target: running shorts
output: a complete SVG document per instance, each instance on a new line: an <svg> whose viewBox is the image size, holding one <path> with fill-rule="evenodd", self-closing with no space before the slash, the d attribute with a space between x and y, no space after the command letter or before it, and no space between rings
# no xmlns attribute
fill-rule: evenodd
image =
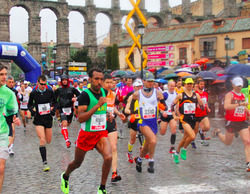
<svg viewBox="0 0 250 194"><path fill-rule="evenodd" d="M45 128L52 128L53 119L52 116L48 117L47 116L43 118L39 117L40 118L35 117L33 123L34 125L39 126L43 126Z"/></svg>
<svg viewBox="0 0 250 194"><path fill-rule="evenodd" d="M81 129L80 129L77 140L76 141L76 147L84 151L88 151L91 150L95 148L97 143L99 142L101 138L108 137L108 131L106 130L98 132L88 132Z"/></svg>
<svg viewBox="0 0 250 194"><path fill-rule="evenodd" d="M140 129L139 127L143 127L146 126L150 127L154 134L157 134L158 130L157 121L156 119L152 120L146 119L144 120L140 119L138 123L138 127Z"/></svg>
<svg viewBox="0 0 250 194"><path fill-rule="evenodd" d="M7 147L3 146L5 147L1 146L0 149L0 159L5 159L6 160L8 158L9 154L8 147L6 146Z"/></svg>
<svg viewBox="0 0 250 194"><path fill-rule="evenodd" d="M162 120L160 121L167 122L169 123L173 118L173 116L172 115L168 115L166 118L161 115L160 119Z"/></svg>
<svg viewBox="0 0 250 194"><path fill-rule="evenodd" d="M132 124L129 120L128 123L128 128L130 128L135 131L137 132L138 130L138 123L139 119L136 119Z"/></svg>
<svg viewBox="0 0 250 194"><path fill-rule="evenodd" d="M69 115L65 115L64 113L60 113L60 120L62 121L67 120L68 123L71 123L72 121L73 116L73 112Z"/></svg>
<svg viewBox="0 0 250 194"><path fill-rule="evenodd" d="M115 119L114 118L112 122L107 121L107 129L106 129L108 132L109 133L117 131Z"/></svg>
<svg viewBox="0 0 250 194"><path fill-rule="evenodd" d="M191 116L181 115L180 119L180 123L181 121L182 125L185 124L189 124L190 125L192 129L194 129L196 122L195 116Z"/></svg>
<svg viewBox="0 0 250 194"><path fill-rule="evenodd" d="M249 124L247 121L234 122L232 121L226 121L225 127L226 129L229 133L233 133L238 132L243 129L248 128Z"/></svg>
<svg viewBox="0 0 250 194"><path fill-rule="evenodd" d="M199 117L195 117L196 121L197 122L201 122L204 118L209 117L207 115L205 116Z"/></svg>

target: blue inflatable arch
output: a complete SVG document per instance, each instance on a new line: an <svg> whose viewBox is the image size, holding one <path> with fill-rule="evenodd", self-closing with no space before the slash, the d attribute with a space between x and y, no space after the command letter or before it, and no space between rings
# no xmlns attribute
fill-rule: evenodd
<svg viewBox="0 0 250 194"><path fill-rule="evenodd" d="M37 78L41 75L41 67L39 63L30 55L26 49L24 49L22 45L17 43L4 42L0 42L0 59L4 59L13 60L22 70L25 74L25 80L35 83L37 82Z"/></svg>

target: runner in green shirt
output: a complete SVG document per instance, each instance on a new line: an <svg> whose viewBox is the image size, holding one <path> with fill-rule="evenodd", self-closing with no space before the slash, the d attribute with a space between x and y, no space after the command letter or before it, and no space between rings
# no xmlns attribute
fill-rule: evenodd
<svg viewBox="0 0 250 194"><path fill-rule="evenodd" d="M18 111L18 106L15 95L10 89L5 86L7 77L7 67L3 65L0 62L0 193L1 193L4 176L4 172L6 160L7 159L9 155L8 150L9 138L8 140L9 129L8 125L4 116L9 116L17 113ZM16 125L20 125L20 120L14 116L13 121Z"/></svg>

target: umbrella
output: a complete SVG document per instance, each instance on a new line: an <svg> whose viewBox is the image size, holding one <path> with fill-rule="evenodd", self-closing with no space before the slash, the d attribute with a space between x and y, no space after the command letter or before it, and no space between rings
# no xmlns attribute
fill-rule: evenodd
<svg viewBox="0 0 250 194"><path fill-rule="evenodd" d="M215 84L222 84L223 83L224 85L225 81L226 80L216 80L212 82L213 86Z"/></svg>
<svg viewBox="0 0 250 194"><path fill-rule="evenodd" d="M180 77L188 76L191 76L193 74L186 72L180 72L176 74Z"/></svg>
<svg viewBox="0 0 250 194"><path fill-rule="evenodd" d="M154 75L153 74L153 73L147 70L143 70L143 77L147 76L145 75L148 74ZM141 71L136 71L135 73L135 77L140 78L141 76Z"/></svg>
<svg viewBox="0 0 250 194"><path fill-rule="evenodd" d="M155 82L165 84L169 83L164 79L156 79Z"/></svg>
<svg viewBox="0 0 250 194"><path fill-rule="evenodd" d="M225 73L225 70L221 67L214 67L209 70L209 71L214 73L217 74L221 74Z"/></svg>
<svg viewBox="0 0 250 194"><path fill-rule="evenodd" d="M244 64L237 64L229 66L226 70L226 73L230 75L238 75L243 76L250 77L250 65Z"/></svg>
<svg viewBox="0 0 250 194"><path fill-rule="evenodd" d="M126 75L127 75L126 71L120 70L116 70L112 72L111 75L113 77L122 77Z"/></svg>
<svg viewBox="0 0 250 194"><path fill-rule="evenodd" d="M157 76L159 77L164 76L169 74L174 73L174 70L170 69L168 69L163 71Z"/></svg>
<svg viewBox="0 0 250 194"><path fill-rule="evenodd" d="M196 75L190 75L188 76L183 76L182 78L184 79L189 78L196 79Z"/></svg>
<svg viewBox="0 0 250 194"><path fill-rule="evenodd" d="M178 75L175 73L171 73L167 75L163 78L167 80L169 79L178 78Z"/></svg>
<svg viewBox="0 0 250 194"><path fill-rule="evenodd" d="M185 68L181 68L176 70L175 73L184 72L192 73L192 69L189 67Z"/></svg>
<svg viewBox="0 0 250 194"><path fill-rule="evenodd" d="M202 71L198 73L197 76L201 77L205 80L216 80L217 79L217 75L214 73L210 71Z"/></svg>

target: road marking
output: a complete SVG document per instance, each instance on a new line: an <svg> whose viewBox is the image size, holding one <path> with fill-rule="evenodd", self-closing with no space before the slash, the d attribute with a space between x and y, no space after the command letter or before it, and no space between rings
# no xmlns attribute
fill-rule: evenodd
<svg viewBox="0 0 250 194"><path fill-rule="evenodd" d="M187 193L204 192L213 192L218 191L218 188L215 187L211 185L204 183L200 184L189 184L183 185L167 186L163 186L151 187L150 189L159 194L178 194Z"/></svg>
<svg viewBox="0 0 250 194"><path fill-rule="evenodd" d="M196 184L188 184L169 186L161 186L151 187L150 189L155 192L159 194L174 194L193 193L200 192L204 193L209 192L214 192L222 190L220 189L224 190L225 188L229 189L231 188L238 189L242 189L246 188L246 189L250 187L250 180L236 179L235 179L231 181L227 181L219 183L217 186L210 185L206 183Z"/></svg>

